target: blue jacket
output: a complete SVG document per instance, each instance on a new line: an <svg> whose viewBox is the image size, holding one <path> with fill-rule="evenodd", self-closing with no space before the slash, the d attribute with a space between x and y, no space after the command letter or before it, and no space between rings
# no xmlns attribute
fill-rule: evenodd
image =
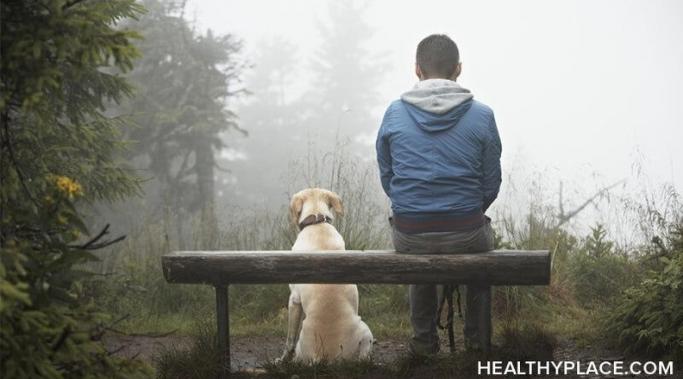
<svg viewBox="0 0 683 379"><path fill-rule="evenodd" d="M418 92L404 94L401 100L394 101L386 111L376 141L377 156L383 189L391 200L393 213L397 215L414 216L436 214L456 217L469 215L478 212L485 212L496 198L501 184L501 170L500 166L501 144L493 113L489 107L473 99L469 92L453 82L443 85L444 79L439 83L431 83L431 88L422 86Z"/></svg>

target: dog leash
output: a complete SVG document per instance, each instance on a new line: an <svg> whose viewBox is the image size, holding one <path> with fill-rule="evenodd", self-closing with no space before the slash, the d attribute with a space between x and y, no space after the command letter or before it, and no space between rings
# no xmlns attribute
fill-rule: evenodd
<svg viewBox="0 0 683 379"><path fill-rule="evenodd" d="M462 321L461 294L458 285L452 284L443 285L442 294L442 298L437 311L437 324L440 329L446 329L449 342L449 349L451 353L455 352L454 323L453 293L457 292L457 300L458 316ZM445 325L441 325L441 316L444 304L445 302L447 305L447 317Z"/></svg>

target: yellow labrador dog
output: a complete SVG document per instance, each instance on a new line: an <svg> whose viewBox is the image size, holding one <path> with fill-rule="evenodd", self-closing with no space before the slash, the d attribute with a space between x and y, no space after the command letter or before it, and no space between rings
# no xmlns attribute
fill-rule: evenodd
<svg viewBox="0 0 683 379"><path fill-rule="evenodd" d="M374 342L371 331L358 315L358 293L357 286L353 284L290 284L290 294L288 308L288 329L285 350L281 360L293 359L304 362L317 362L323 360L354 359L368 358ZM342 202L337 194L328 190L316 188L301 190L292 197L290 208L292 219L299 227L300 231L292 248L293 251L345 250L345 244L342 237L331 223L335 216L343 213Z"/></svg>

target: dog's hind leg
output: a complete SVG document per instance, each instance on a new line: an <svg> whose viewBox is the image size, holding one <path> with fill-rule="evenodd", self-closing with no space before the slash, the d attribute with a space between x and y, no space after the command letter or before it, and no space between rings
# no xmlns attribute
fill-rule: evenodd
<svg viewBox="0 0 683 379"><path fill-rule="evenodd" d="M369 359L375 341L373 336L368 326L362 321L360 321L360 335L361 337L358 343L359 345L359 354L358 358L361 360Z"/></svg>

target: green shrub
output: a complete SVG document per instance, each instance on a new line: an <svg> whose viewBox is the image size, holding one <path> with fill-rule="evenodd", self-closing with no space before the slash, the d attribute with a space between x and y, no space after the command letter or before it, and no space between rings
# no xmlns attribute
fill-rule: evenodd
<svg viewBox="0 0 683 379"><path fill-rule="evenodd" d="M591 228L592 232L586 239L580 249L570 256L568 264L568 275L578 302L583 305L609 304L626 288L635 283L637 277L634 263L625 255L615 251L613 243L606 240L606 230L599 224L595 227Z"/></svg>
<svg viewBox="0 0 683 379"><path fill-rule="evenodd" d="M680 222L670 228L669 243L665 244L656 237L654 241L656 253L643 259L656 259L656 266L649 271L640 283L626 290L606 319L607 333L612 336L629 352L649 355L655 357L667 357L682 362L683 358L683 223Z"/></svg>

